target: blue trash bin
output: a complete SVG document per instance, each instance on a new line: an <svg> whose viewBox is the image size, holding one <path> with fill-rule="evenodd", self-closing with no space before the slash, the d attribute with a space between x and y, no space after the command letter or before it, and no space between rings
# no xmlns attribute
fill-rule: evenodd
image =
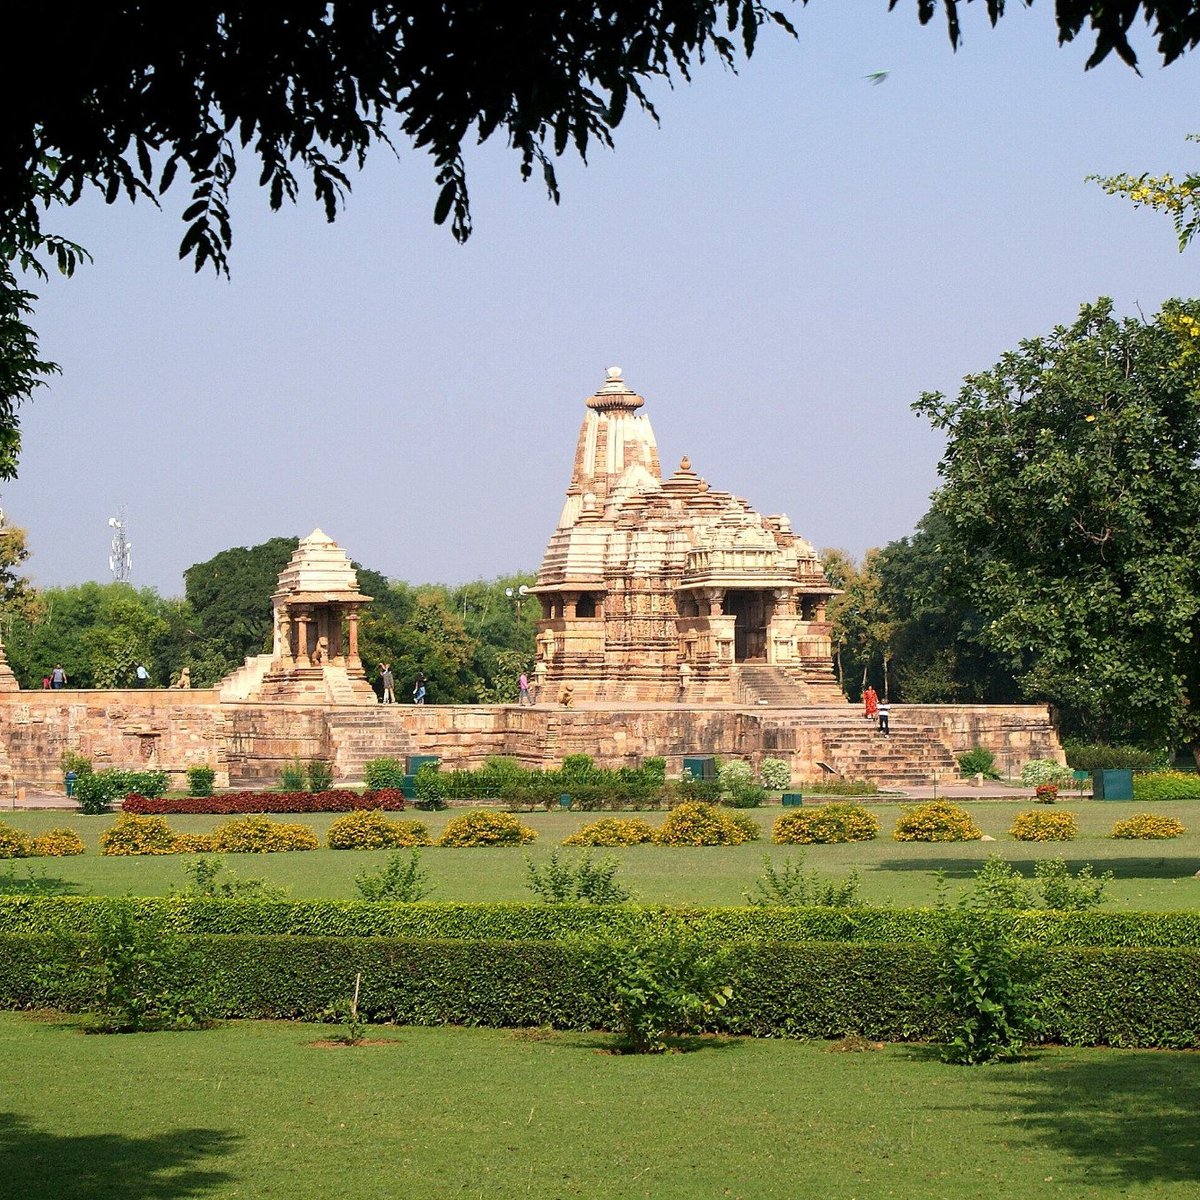
<svg viewBox="0 0 1200 1200"><path fill-rule="evenodd" d="M73 797L74 791L78 776L75 771L69 770L65 776L65 780L66 794L68 798Z"/></svg>

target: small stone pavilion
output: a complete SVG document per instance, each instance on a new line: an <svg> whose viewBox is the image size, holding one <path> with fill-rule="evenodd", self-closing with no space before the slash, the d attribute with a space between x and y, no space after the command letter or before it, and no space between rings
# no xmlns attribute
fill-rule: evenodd
<svg viewBox="0 0 1200 1200"><path fill-rule="evenodd" d="M786 516L761 516L744 500L710 487L685 457L674 474L664 480L643 397L632 392L615 366L598 392L587 400L565 505L532 590L541 602L536 671L543 701L553 702L569 684L574 700L703 703L770 701L777 704L844 703L833 674L826 604L836 594L813 547L793 532Z"/></svg>
<svg viewBox="0 0 1200 1200"><path fill-rule="evenodd" d="M221 684L222 699L249 699L348 704L375 703L375 695L368 681L358 653L358 610L373 599L359 591L357 577L345 551L318 528L301 541L279 578L277 591L273 595L273 653L255 657Z"/></svg>

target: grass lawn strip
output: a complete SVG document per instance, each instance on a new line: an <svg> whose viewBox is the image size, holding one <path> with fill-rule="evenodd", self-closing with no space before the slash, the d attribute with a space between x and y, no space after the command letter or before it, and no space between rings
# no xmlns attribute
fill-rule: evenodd
<svg viewBox="0 0 1200 1200"><path fill-rule="evenodd" d="M1194 1115L1200 1105L1200 1055L1053 1049L1013 1064L974 1070L946 1066L925 1046L889 1046L876 1053L832 1053L828 1044L697 1038L692 1052L642 1059L597 1053L609 1039L590 1035L517 1036L501 1031L453 1029L372 1030L400 1045L344 1050L312 1048L328 1027L247 1021L200 1033L87 1037L69 1023L0 1013L0 1084L10 1116L0 1126L0 1166L7 1193L28 1200L97 1200L197 1196L327 1200L334 1196L420 1200L457 1196L682 1200L702 1197L957 1200L962 1197L1193 1197L1200 1136Z"/></svg>
<svg viewBox="0 0 1200 1200"><path fill-rule="evenodd" d="M1114 870L1107 907L1115 910L1174 911L1200 908L1200 802L1146 804L1081 801L1057 806L1078 815L1080 838L1068 843L1019 843L1006 834L1018 807L1011 803L981 802L969 805L973 818L994 842L897 844L890 836L900 806L876 805L882 833L874 842L804 848L807 866L837 876L858 868L865 902L900 906L932 904L936 894L934 871L944 871L954 893L964 887L988 853L999 853L1030 876L1036 859L1061 855L1074 866L1090 861L1098 872ZM760 873L764 853L778 864L795 857L796 848L772 846L767 838L780 809L748 810L763 829L765 840L736 847L685 849L643 846L603 851L621 861L621 878L642 902L740 904ZM69 883L77 894L160 895L185 882L182 857L100 858L97 852L99 834L112 823L112 816L88 817L73 813L19 812L0 814L1 820L32 834L66 824L79 831L88 846L88 854L75 858L0 861L0 872L10 867L19 881L29 868ZM596 818L595 813L522 813L521 820L540 831L539 841L529 848L427 849L423 860L436 887L432 899L463 901L529 900L525 859L544 860L569 832ZM322 851L225 857L226 865L244 876L260 877L289 888L292 898L353 898L355 874L380 868L388 851ZM1147 809L1182 820L1188 833L1170 841L1122 842L1106 837L1116 820ZM185 832L208 832L224 817L170 817L171 826ZM322 840L333 815L289 815L286 819L310 825ZM425 821L436 837L453 811L437 813L404 813ZM655 825L663 819L662 812L643 814Z"/></svg>

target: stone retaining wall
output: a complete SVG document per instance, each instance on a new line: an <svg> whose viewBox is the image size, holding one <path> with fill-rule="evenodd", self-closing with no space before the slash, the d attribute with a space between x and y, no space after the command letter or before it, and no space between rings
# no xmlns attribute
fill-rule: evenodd
<svg viewBox="0 0 1200 1200"><path fill-rule="evenodd" d="M67 749L88 755L98 768L166 769L174 786L182 786L189 765L215 766L218 786L263 786L277 783L281 769L293 759L332 761L337 779L358 781L364 761L382 755L435 754L449 767L476 767L492 754L510 754L529 766L556 766L566 754L588 753L602 766L633 765L651 754L667 757L669 774L678 774L683 756L710 754L758 761L766 755L787 760L797 780L819 775L829 730L855 713L849 707L798 709L618 705L580 708L496 706L323 706L274 703L221 703L216 690L18 691L0 699L0 786L61 787L60 759ZM1003 773L1014 773L1028 758L1064 758L1044 706L913 706L893 706L893 729L925 730L956 754L980 744L992 750Z"/></svg>

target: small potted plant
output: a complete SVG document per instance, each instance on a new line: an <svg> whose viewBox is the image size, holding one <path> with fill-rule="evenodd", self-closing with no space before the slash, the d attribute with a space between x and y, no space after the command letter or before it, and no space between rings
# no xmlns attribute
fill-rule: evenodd
<svg viewBox="0 0 1200 1200"><path fill-rule="evenodd" d="M1052 804L1056 803L1058 796L1058 785L1049 783L1044 783L1037 786L1035 790L1035 795L1037 803Z"/></svg>

